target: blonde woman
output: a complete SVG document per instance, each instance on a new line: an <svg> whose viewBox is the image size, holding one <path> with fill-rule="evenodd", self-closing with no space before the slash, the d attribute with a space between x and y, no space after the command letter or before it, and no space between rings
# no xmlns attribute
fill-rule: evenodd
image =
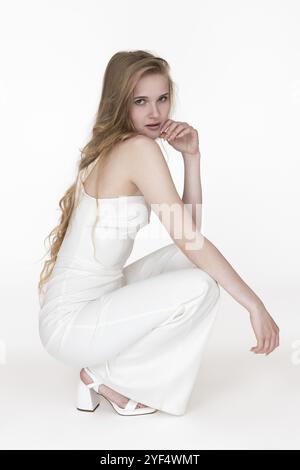
<svg viewBox="0 0 300 470"><path fill-rule="evenodd" d="M94 411L104 396L116 411L122 415L138 415L160 411L176 415L184 415L198 372L203 350L218 310L221 286L248 311L250 321L257 339L257 345L250 349L254 352L268 354L279 345L279 329L260 299L240 277L215 246L201 232L201 214L202 196L200 176L200 153L197 130L185 122L171 120L174 101L174 86L167 61L148 52L138 50L118 52L112 56L105 71L101 98L90 140L81 152L77 177L59 202L62 213L59 225L50 233L50 258L45 263L40 276L39 289L40 302L39 331L42 344L53 358L80 369L76 404L77 410ZM149 223L152 209L172 238L173 242L124 267L132 251L136 234ZM183 156L185 173L183 198L179 196L157 139L167 140Z"/></svg>

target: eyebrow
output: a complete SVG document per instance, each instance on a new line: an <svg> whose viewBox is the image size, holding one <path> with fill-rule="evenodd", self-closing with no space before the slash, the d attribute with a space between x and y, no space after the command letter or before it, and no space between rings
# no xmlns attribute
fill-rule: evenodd
<svg viewBox="0 0 300 470"><path fill-rule="evenodd" d="M141 98L149 98L146 96L138 96L134 97L134 99ZM165 95L168 95L170 93L168 92L164 93L163 94L159 96L159 98Z"/></svg>

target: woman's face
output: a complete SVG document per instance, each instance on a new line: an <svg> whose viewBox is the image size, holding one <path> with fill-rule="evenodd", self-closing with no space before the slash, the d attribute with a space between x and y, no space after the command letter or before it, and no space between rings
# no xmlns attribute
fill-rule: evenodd
<svg viewBox="0 0 300 470"><path fill-rule="evenodd" d="M135 128L138 132L154 139L160 137L160 130L165 121L169 118L170 104L169 87L168 80L163 74L152 74L147 76L142 77L137 84L133 92L132 99L132 103L130 109L130 117ZM155 128L147 127L150 124L155 124L159 122L159 126Z"/></svg>

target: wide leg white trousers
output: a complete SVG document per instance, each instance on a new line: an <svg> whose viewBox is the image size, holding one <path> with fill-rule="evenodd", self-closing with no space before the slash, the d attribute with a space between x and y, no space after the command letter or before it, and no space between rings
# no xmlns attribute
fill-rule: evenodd
<svg viewBox="0 0 300 470"><path fill-rule="evenodd" d="M87 367L108 386L127 397L170 414L179 415L184 414L196 379L201 360L202 352L218 310L220 291L218 283L188 259L174 242L141 258L125 267L123 285L116 289L103 295L100 299L89 303L77 314L65 333L58 354L62 361L81 367Z"/></svg>

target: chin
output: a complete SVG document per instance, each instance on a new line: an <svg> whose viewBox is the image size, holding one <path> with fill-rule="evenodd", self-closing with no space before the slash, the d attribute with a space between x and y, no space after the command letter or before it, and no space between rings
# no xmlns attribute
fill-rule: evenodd
<svg viewBox="0 0 300 470"><path fill-rule="evenodd" d="M156 139L158 136L152 135L154 134L150 135L151 134L144 132L146 131L140 131L140 134L152 139Z"/></svg>

